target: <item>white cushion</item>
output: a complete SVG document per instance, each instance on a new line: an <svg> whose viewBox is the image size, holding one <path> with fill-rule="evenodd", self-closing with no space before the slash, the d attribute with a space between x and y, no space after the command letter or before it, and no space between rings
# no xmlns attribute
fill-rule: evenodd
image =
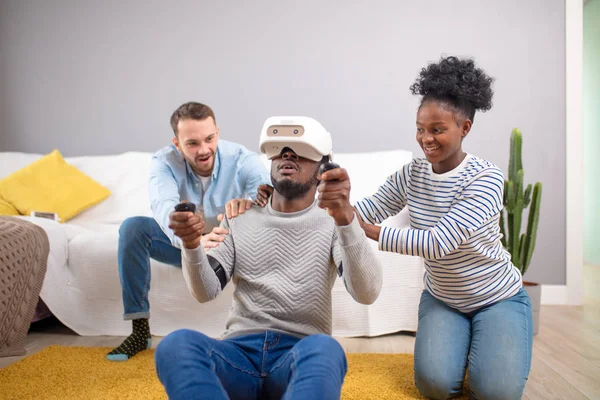
<svg viewBox="0 0 600 400"><path fill-rule="evenodd" d="M0 158L0 180L32 163L44 155L38 154L29 153L13 152L2 152Z"/></svg>
<svg viewBox="0 0 600 400"><path fill-rule="evenodd" d="M149 199L148 186L152 153L129 152L113 156L94 156L69 158L65 160L112 191L107 199L95 206L83 212L68 222L71 224L86 225L91 223L120 224L127 218L133 216L152 216Z"/></svg>
<svg viewBox="0 0 600 400"><path fill-rule="evenodd" d="M412 162L412 152L405 150L391 150L387 151L383 151L359 153L334 153L333 161L347 170L351 183L350 201L353 205L358 201L374 194L381 185L383 185L388 177L399 170L406 164ZM406 207L401 213L388 219L382 223L382 225L394 227L406 227L409 225L408 218L408 210ZM271 161L263 154L260 159L269 171L271 167Z"/></svg>

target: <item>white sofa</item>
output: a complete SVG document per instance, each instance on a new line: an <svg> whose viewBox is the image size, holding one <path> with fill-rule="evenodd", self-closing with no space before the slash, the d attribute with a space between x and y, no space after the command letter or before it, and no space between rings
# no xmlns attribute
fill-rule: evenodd
<svg viewBox="0 0 600 400"><path fill-rule="evenodd" d="M151 216L147 186L151 153L129 152L110 156L90 156L66 158L68 162L110 189L113 193L104 201L63 224L42 218L22 217L39 225L47 232L51 248L46 276L40 296L55 316L79 335L128 335L132 325L122 319L123 310L117 264L118 228L125 218L136 215ZM334 336L374 336L401 331L416 331L418 303L422 289L423 264L420 258L377 251L384 266L384 284L378 300L370 306L357 304L347 293L341 280L336 281L333 298ZM229 284L217 299L207 304L198 304L188 292L180 269L153 260L150 296L151 317L150 324L153 335L164 336L177 329L188 328L199 330L213 337L218 337L223 331L232 299L233 285ZM374 192L387 176L411 160L411 152L399 150L373 153L336 154L335 160L348 170L351 180L351 201L355 201ZM5 152L0 154L0 179L40 158L40 154ZM404 212L386 222L387 225L406 226L408 221Z"/></svg>

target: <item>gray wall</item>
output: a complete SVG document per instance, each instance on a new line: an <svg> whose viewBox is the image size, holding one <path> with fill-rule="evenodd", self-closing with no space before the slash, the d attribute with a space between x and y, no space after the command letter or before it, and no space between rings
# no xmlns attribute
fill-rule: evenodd
<svg viewBox="0 0 600 400"><path fill-rule="evenodd" d="M520 127L525 134L524 161L526 182L543 181L544 193L537 249L527 279L549 284L565 284L565 49L564 2L560 0L433 0L428 2L387 0L364 2L313 0L292 3L273 0L243 1L51 1L3 0L0 4L0 84L3 94L0 150L46 153L57 147L65 156L121 153L127 151L152 151L170 142L171 134L168 122L171 113L179 104L193 99L213 106L224 138L237 141L256 151L260 125L268 115L301 114L316 117L333 133L336 152L405 148L422 155L414 140L414 124L417 101L407 90L422 66L444 54L474 57L496 79L494 109L476 116L474 128L465 143L465 150L494 162L507 172L510 129Z"/></svg>

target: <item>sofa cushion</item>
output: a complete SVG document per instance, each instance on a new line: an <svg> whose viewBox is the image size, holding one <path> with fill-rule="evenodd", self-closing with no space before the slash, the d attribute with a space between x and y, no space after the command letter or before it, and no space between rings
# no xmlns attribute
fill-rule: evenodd
<svg viewBox="0 0 600 400"><path fill-rule="evenodd" d="M386 151L381 151L358 153L334 153L333 161L347 170L351 182L350 203L354 205L358 201L366 197L374 194L380 186L384 184L387 178L399 170L406 164L412 162L412 152L405 150L390 150ZM398 214L387 219L381 225L399 228L408 227L409 223L408 214L408 209L406 208ZM265 155L261 155L261 160L270 172L271 162ZM374 248L377 248L377 242L372 241Z"/></svg>
<svg viewBox="0 0 600 400"><path fill-rule="evenodd" d="M2 152L0 158L0 179L4 178L18 170L23 168L44 156L43 154L32 153L16 152Z"/></svg>
<svg viewBox="0 0 600 400"><path fill-rule="evenodd" d="M102 201L110 194L109 190L65 161L58 150L54 151L6 177L0 183L0 196L15 208L23 215L29 215L32 211L51 212L57 213L61 221L67 221L84 210Z"/></svg>
<svg viewBox="0 0 600 400"><path fill-rule="evenodd" d="M412 161L412 152L404 150L389 150L387 151L382 151L355 153L334 153L333 157L333 161L347 170L351 183L350 202L354 204L357 201L367 196L374 194L379 187L385 183L386 178L402 168L402 166ZM263 154L260 158L263 163L270 172L271 161Z"/></svg>
<svg viewBox="0 0 600 400"><path fill-rule="evenodd" d="M152 216L150 205L148 186L152 153L128 152L117 155L109 156L88 156L68 158L67 161L102 184L111 191L111 195L103 202L83 212L73 219L69 223L87 226L91 224L121 224L127 217L136 216Z"/></svg>
<svg viewBox="0 0 600 400"><path fill-rule="evenodd" d="M411 162L412 158L412 152L404 150L390 150L388 151L382 151L358 153L340 153L334 154L333 161L347 170L351 182L350 201L353 204L362 199L375 193L380 186L384 184L387 178L399 170L406 164Z"/></svg>

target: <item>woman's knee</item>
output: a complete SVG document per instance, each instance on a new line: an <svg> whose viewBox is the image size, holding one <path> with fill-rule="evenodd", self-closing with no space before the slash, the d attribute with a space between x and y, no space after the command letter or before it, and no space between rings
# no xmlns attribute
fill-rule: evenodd
<svg viewBox="0 0 600 400"><path fill-rule="evenodd" d="M470 375L469 378L469 383L470 389L475 398L489 400L518 400L522 398L526 380L524 378L512 377L502 377L498 375L493 375L488 379L477 378Z"/></svg>
<svg viewBox="0 0 600 400"><path fill-rule="evenodd" d="M438 400L448 399L458 394L462 389L463 378L461 379L462 372L458 371L453 371L442 365L437 366L431 365L419 365L415 362L415 384L420 393L425 397L429 399Z"/></svg>
<svg viewBox="0 0 600 400"><path fill-rule="evenodd" d="M446 329L442 331L435 331L433 324L422 325L419 329L415 345L414 363L415 385L423 396L432 399L447 399L460 393L463 385L467 363L470 339L468 332L468 325L464 327L463 320L454 321L446 315L442 315L440 320L445 321ZM449 340L443 335L452 335L453 340Z"/></svg>

